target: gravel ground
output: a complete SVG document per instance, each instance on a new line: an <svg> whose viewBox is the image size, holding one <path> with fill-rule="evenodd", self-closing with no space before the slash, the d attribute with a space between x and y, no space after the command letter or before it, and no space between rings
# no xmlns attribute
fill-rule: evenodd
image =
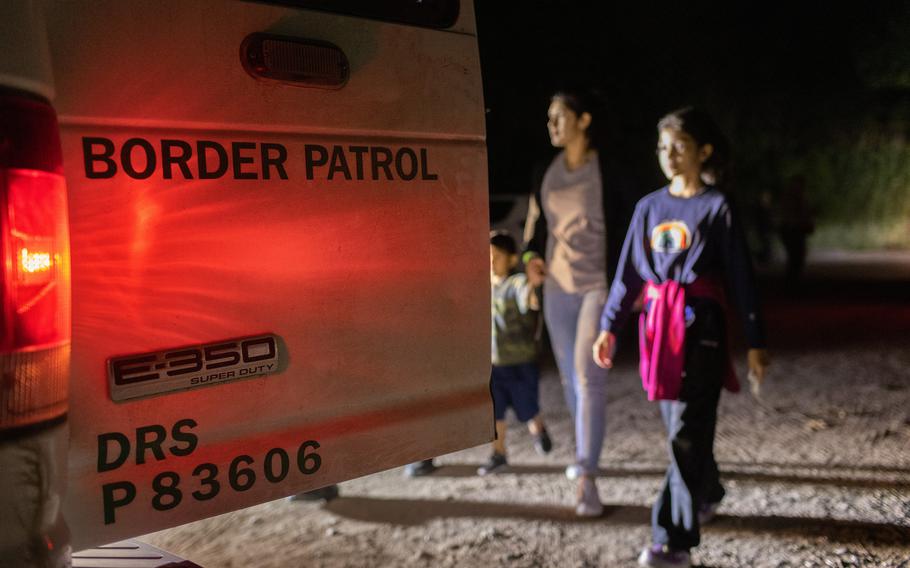
<svg viewBox="0 0 910 568"><path fill-rule="evenodd" d="M900 255L869 259L877 279L858 281L845 268L843 257L818 257L806 287L798 294L771 286L767 310L774 358L773 369L759 401L747 393L722 396L716 451L727 493L716 521L704 529L702 545L692 554L694 564L707 567L910 567L910 347L910 295L906 291L909 260ZM554 369L545 367L541 401L556 447L546 458L535 455L529 434L519 424L512 424L508 441L510 468L506 473L480 478L474 472L490 451L485 446L439 457L440 469L430 477L405 480L400 468L341 484L341 497L328 503L277 501L141 537L144 541L189 558L207 568L227 567L496 566L533 567L633 566L639 550L649 539L650 507L667 464L662 427L656 407L644 400L632 353L627 354L611 375L607 438L601 462L600 496L607 508L602 519L580 520L573 516L574 485L562 473L572 454L572 429Z"/></svg>

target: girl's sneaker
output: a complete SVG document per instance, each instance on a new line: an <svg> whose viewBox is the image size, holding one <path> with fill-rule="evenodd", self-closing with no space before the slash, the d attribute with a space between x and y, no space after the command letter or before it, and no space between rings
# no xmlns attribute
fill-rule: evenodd
<svg viewBox="0 0 910 568"><path fill-rule="evenodd" d="M576 508L576 516L586 518L591 518L600 517L603 513L604 509L600 500L596 484L593 478L585 476L580 478L578 484L578 490Z"/></svg>
<svg viewBox="0 0 910 568"><path fill-rule="evenodd" d="M575 480L579 478L583 473L582 466L576 463L577 464L571 464L566 467L565 473L567 480Z"/></svg>
<svg viewBox="0 0 910 568"><path fill-rule="evenodd" d="M714 503L704 503L699 506L697 513L700 525L706 525L715 519L718 508L719 510L720 502L716 502Z"/></svg>
<svg viewBox="0 0 910 568"><path fill-rule="evenodd" d="M655 568L691 568L691 563L689 551L681 550L675 550L663 545L656 544L644 549L638 559L639 566Z"/></svg>

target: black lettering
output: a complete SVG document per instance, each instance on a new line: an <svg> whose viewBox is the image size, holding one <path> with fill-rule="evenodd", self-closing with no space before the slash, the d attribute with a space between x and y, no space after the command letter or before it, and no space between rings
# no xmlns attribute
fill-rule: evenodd
<svg viewBox="0 0 910 568"><path fill-rule="evenodd" d="M194 429L197 425L196 421L189 419L183 419L176 422L172 428L171 435L174 440L180 443L184 443L187 445L181 448L176 445L171 446L169 449L172 454L178 456L188 456L195 450L198 444L198 436L190 432L183 431Z"/></svg>
<svg viewBox="0 0 910 568"><path fill-rule="evenodd" d="M393 179L390 169L390 167L392 160L392 153L389 148L381 147L371 147L372 177L374 181L379 181L379 168L382 168L385 173L387 181ZM383 154L383 158L379 158L379 154Z"/></svg>
<svg viewBox="0 0 910 568"><path fill-rule="evenodd" d="M104 516L104 525L115 523L115 509L129 504L136 498L136 489L133 483L126 481L110 483L102 485L102 496ZM124 492L122 499L115 498L114 492L119 490Z"/></svg>
<svg viewBox="0 0 910 568"><path fill-rule="evenodd" d="M282 481L287 475L289 471L289 457L286 451L281 448L272 448L266 455L264 461L264 473L265 477L269 482L274 483ZM279 459L279 468L276 474L274 467L274 458L276 455Z"/></svg>
<svg viewBox="0 0 910 568"><path fill-rule="evenodd" d="M321 466L321 456L315 452L307 453L307 449L320 449L320 444L314 440L310 440L303 443L299 448L297 454L297 460L298 468L303 474L307 475L312 474L319 470Z"/></svg>
<svg viewBox="0 0 910 568"><path fill-rule="evenodd" d="M363 180L363 154L369 151L369 147L363 146L351 146L347 149L355 155L356 180Z"/></svg>
<svg viewBox="0 0 910 568"><path fill-rule="evenodd" d="M153 354L147 356L137 357L126 359L119 359L113 362L112 368L115 384L119 385L123 385L160 378L158 372L150 372L152 368L150 364L141 364L154 362L156 358ZM137 375L137 373L149 373L147 374Z"/></svg>
<svg viewBox="0 0 910 568"><path fill-rule="evenodd" d="M185 179L194 179L188 163L192 155L192 148L190 144L182 140L162 139L161 144L162 163L163 179L173 179L172 166L176 164L179 168ZM175 155L173 150L179 149L179 154Z"/></svg>
<svg viewBox="0 0 910 568"><path fill-rule="evenodd" d="M222 344L206 346L204 349L205 359L207 362L205 369L214 369L231 366L240 362L240 354L236 352L237 342L230 342Z"/></svg>
<svg viewBox="0 0 910 568"><path fill-rule="evenodd" d="M202 501L216 497L220 490L220 483L217 479L218 471L218 467L214 464L208 463L204 463L198 465L192 472L193 477L198 477L204 471L208 471L208 476L199 480L202 486L209 486L210 490L205 493L198 491L194 491L190 494L197 500Z"/></svg>
<svg viewBox="0 0 910 568"><path fill-rule="evenodd" d="M227 172L228 166L228 156L226 150L218 142L200 140L196 142L197 152L197 157L199 173L199 179L216 179L222 177ZM218 159L218 165L213 169L208 169L208 150L214 151Z"/></svg>
<svg viewBox="0 0 910 568"><path fill-rule="evenodd" d="M174 472L165 471L156 476L152 482L152 489L156 492L152 500L152 505L155 510L164 511L171 509L179 505L182 499L182 491L176 487L179 485L180 478L178 474ZM167 503L165 498L169 498ZM165 485L165 481L170 481L166 484Z"/></svg>
<svg viewBox="0 0 910 568"><path fill-rule="evenodd" d="M255 473L251 468L245 467L240 467L241 464L248 465L252 464L254 460L250 455L240 455L233 459L229 467L228 478L229 484L235 491L242 492L250 489L254 485L256 477Z"/></svg>
<svg viewBox="0 0 910 568"><path fill-rule="evenodd" d="M332 159L327 179L330 180L334 179L334 174L340 171L344 176L346 180L351 180L351 174L344 153L343 148L337 145L333 147Z"/></svg>
<svg viewBox="0 0 910 568"><path fill-rule="evenodd" d="M157 160L154 148L148 141L140 138L131 138L126 141L121 148L120 157L121 166L126 174L135 179L147 179L154 173L157 164ZM133 160L133 150L138 147L142 149L145 155L145 166L143 170L139 170L134 167Z"/></svg>
<svg viewBox="0 0 910 568"><path fill-rule="evenodd" d="M307 180L314 180L314 166L324 166L328 161L328 153L325 147L318 145L313 145L307 144L305 147L305 154L306 176ZM316 158L317 153L319 157Z"/></svg>
<svg viewBox="0 0 910 568"><path fill-rule="evenodd" d="M136 464L140 465L145 463L145 454L146 450L150 450L156 459L160 461L165 459L165 454L161 446L167 436L165 428L159 425L150 425L148 426L140 427L136 429ZM150 441L146 438L150 433L155 437Z"/></svg>
<svg viewBox="0 0 910 568"><path fill-rule="evenodd" d="M114 143L110 139L98 137L82 137L85 173L87 178L92 179L105 179L114 177L117 171L117 166L115 161L111 159L115 151ZM93 164L97 162L101 162L106 165L105 169L98 171ZM97 146L101 146L102 152L97 154L93 149Z"/></svg>
<svg viewBox="0 0 910 568"><path fill-rule="evenodd" d="M256 144L252 142L232 142L232 151L233 171L235 179L258 179L258 174L255 172L243 172L242 168L244 164L251 164L255 162L254 157L244 156L240 155L242 150L255 150Z"/></svg>
<svg viewBox="0 0 910 568"><path fill-rule="evenodd" d="M261 338L243 341L241 344L241 351L244 363L251 363L272 358L276 355L276 347L274 338L270 337ZM265 345L267 349L264 353L261 348L254 350L250 348L258 345ZM252 355L253 350L259 355Z"/></svg>
<svg viewBox="0 0 910 568"><path fill-rule="evenodd" d="M97 471L100 472L115 470L124 464L128 458L130 453L130 442L127 436L118 432L111 432L102 434L98 436L98 454ZM119 453L115 459L109 461L108 446L108 442L115 442L119 447Z"/></svg>
<svg viewBox="0 0 910 568"><path fill-rule="evenodd" d="M261 143L262 178L265 180L271 179L270 171L270 167L274 166L280 179L287 180L288 176L285 170L284 165L288 155L287 150L283 145L272 143ZM274 149L277 153L277 156L272 157L269 152Z"/></svg>
<svg viewBox="0 0 910 568"><path fill-rule="evenodd" d="M202 353L197 349L188 349L188 350L169 352L165 354L165 358L168 362L170 369L165 373L169 376L175 376L183 374L198 372L203 369L203 364ZM178 357L190 355L190 358L173 360ZM186 368L187 365L192 365L192 367Z"/></svg>
<svg viewBox="0 0 910 568"><path fill-rule="evenodd" d="M429 172L428 163L428 153L426 148L420 148L420 162L421 180L437 180L439 175Z"/></svg>
<svg viewBox="0 0 910 568"><path fill-rule="evenodd" d="M399 149L395 156L395 167L399 177L403 180L409 181L415 178L417 174L417 157L413 150L406 147L404 147ZM404 162L403 164L405 155L410 159L409 171L405 171Z"/></svg>

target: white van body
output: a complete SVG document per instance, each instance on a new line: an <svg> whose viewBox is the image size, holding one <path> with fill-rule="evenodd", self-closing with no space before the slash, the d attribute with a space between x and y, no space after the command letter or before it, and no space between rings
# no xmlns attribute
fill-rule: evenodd
<svg viewBox="0 0 910 568"><path fill-rule="evenodd" d="M46 27L48 69L15 82L9 64L0 64L0 81L51 99L58 114L69 202L72 279L72 373L70 386L68 486L64 510L75 550L161 529L486 442L494 435L489 388L488 195L482 87L472 4L463 0L456 24L443 30L261 2L230 0L53 0L38 3L15 0L5 10L31 13L33 23ZM241 65L241 44L253 33L326 42L342 50L350 65L348 82L338 89L311 88L255 79Z"/></svg>

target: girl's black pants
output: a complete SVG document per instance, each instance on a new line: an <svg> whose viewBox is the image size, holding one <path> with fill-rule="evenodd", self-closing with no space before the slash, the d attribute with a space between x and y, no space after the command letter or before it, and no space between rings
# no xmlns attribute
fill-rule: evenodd
<svg viewBox="0 0 910 568"><path fill-rule="evenodd" d="M674 549L687 550L698 545L700 541L698 510L703 504L720 502L724 495L713 450L719 398L727 365L727 349L724 311L716 301L695 298L687 302L695 315L690 324L687 320L685 369L679 399L674 401L660 401L660 408L667 431L670 462L661 491L652 509L652 538L654 544L664 544Z"/></svg>

